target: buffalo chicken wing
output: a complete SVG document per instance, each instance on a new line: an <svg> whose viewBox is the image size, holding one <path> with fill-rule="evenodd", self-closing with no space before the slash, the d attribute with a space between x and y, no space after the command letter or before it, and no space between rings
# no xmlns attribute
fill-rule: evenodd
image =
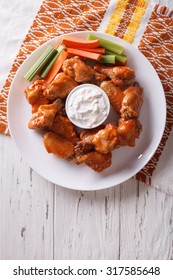
<svg viewBox="0 0 173 280"><path fill-rule="evenodd" d="M43 93L46 98L50 100L54 100L58 98L65 98L70 92L73 89L78 85L74 80L74 79L69 76L68 76L63 73L59 73L56 78L47 88Z"/></svg>
<svg viewBox="0 0 173 280"><path fill-rule="evenodd" d="M91 80L94 76L95 72L93 68L90 66L89 66L83 61L78 57L77 56L69 59L66 59L64 63L63 64L62 69L66 75L67 75L73 78L77 82L87 82Z"/></svg>
<svg viewBox="0 0 173 280"><path fill-rule="evenodd" d="M79 137L77 135L77 131L74 125L68 118L68 117L60 115L57 115L54 120L52 124L53 125L49 127L50 129L51 130L55 132L55 133L63 136L70 140L73 144L76 144L78 140L79 142Z"/></svg>
<svg viewBox="0 0 173 280"><path fill-rule="evenodd" d="M93 145L95 150L101 153L107 153L113 150L118 147L119 142L117 130L117 127L111 124L106 124L105 128L101 129L97 132L94 134L91 133L91 135L85 136L81 141L81 143L84 147L88 145Z"/></svg>
<svg viewBox="0 0 173 280"><path fill-rule="evenodd" d="M56 115L58 111L60 111L63 105L60 99L57 100L57 101L51 104L48 104L39 106L38 111L33 114L28 124L28 127L31 129L40 129L45 127L49 127L52 126L55 116Z"/></svg>
<svg viewBox="0 0 173 280"><path fill-rule="evenodd" d="M135 86L128 87L124 92L124 97L122 101L122 107L120 111L121 113L121 117L125 119L136 118L140 117L139 116L139 114L143 101L142 95L143 91L143 90L137 83L133 85Z"/></svg>
<svg viewBox="0 0 173 280"><path fill-rule="evenodd" d="M135 146L135 143L137 137L138 139L142 130L142 126L139 120L137 119L133 119L125 120L121 118L119 121L119 123L117 131L119 136L120 146L131 146L131 147Z"/></svg>
<svg viewBox="0 0 173 280"><path fill-rule="evenodd" d="M63 158L68 160L74 157L74 146L71 141L64 137L60 135L58 135L53 132L46 132L44 135L43 140L45 147L48 153L51 153L60 158Z"/></svg>
<svg viewBox="0 0 173 280"><path fill-rule="evenodd" d="M122 105L122 101L124 97L124 94L122 89L118 87L111 81L105 81L101 83L100 87L105 91L109 98L110 102L112 106L118 114L119 112L120 114L120 110Z"/></svg>
<svg viewBox="0 0 173 280"><path fill-rule="evenodd" d="M76 164L80 164L83 163L92 169L97 172L101 172L107 168L111 165L112 154L111 152L104 154L100 153L96 151L93 151L86 154L77 156L75 159Z"/></svg>
<svg viewBox="0 0 173 280"><path fill-rule="evenodd" d="M125 86L130 85L133 81L135 77L135 73L134 70L128 67L124 66L106 67L107 66L98 65L94 67L95 70L104 74L111 79L114 84L118 86Z"/></svg>

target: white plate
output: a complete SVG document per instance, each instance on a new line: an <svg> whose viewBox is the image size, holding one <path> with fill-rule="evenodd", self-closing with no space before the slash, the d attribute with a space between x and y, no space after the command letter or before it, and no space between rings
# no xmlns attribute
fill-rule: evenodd
<svg viewBox="0 0 173 280"><path fill-rule="evenodd" d="M112 165L100 174L96 172L84 165L78 166L72 162L57 158L46 151L43 144L42 136L38 133L32 130L28 129L27 125L31 115L31 109L25 97L24 90L29 84L23 77L26 72L44 49L45 49L47 44L51 44L60 43L62 36L57 37L47 42L32 53L19 69L15 77L10 90L8 101L8 122L12 138L23 156L31 168L48 180L58 185L68 188L82 190L95 190L107 188L121 183L133 176L148 162L154 153L158 146L164 131L166 116L166 105L164 92L159 78L156 72L150 63L138 49L124 41L113 36L101 33L96 33L99 36L125 46L125 52L128 56L128 66L132 67L136 73L136 79L144 89L144 101L139 118L142 124L143 128L140 138L136 142L135 148L127 147L123 147L113 152ZM74 35L85 39L88 33L95 33L85 31L83 32L75 32Z"/></svg>

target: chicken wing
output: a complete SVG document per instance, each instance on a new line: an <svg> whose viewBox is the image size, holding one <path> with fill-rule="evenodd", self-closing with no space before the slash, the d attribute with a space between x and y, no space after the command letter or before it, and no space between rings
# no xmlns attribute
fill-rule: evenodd
<svg viewBox="0 0 173 280"><path fill-rule="evenodd" d="M125 120L121 118L119 121L119 123L118 127L117 132L119 136L120 145L123 146L135 146L135 141L137 137L138 139L142 130L142 126L139 120L137 119L133 119Z"/></svg>
<svg viewBox="0 0 173 280"><path fill-rule="evenodd" d="M60 111L63 105L61 100L59 99L57 99L56 102L52 103L53 104L48 104L39 106L38 111L33 114L28 124L28 127L31 129L39 129L44 127L48 127L52 126L53 121L57 112Z"/></svg>
<svg viewBox="0 0 173 280"><path fill-rule="evenodd" d="M77 56L69 59L66 59L63 64L62 69L66 75L67 75L75 79L76 82L86 82L91 80L94 76L94 69L90 66L86 65L84 61L83 61L78 57Z"/></svg>
<svg viewBox="0 0 173 280"><path fill-rule="evenodd" d="M43 93L43 94L46 98L50 100L54 100L58 98L65 98L70 92L73 89L78 85L77 82L75 82L73 78L63 73L59 73L57 76L57 78L51 82L51 83Z"/></svg>
<svg viewBox="0 0 173 280"><path fill-rule="evenodd" d="M60 158L63 158L69 160L74 157L74 146L71 141L62 136L58 135L53 132L47 132L46 134L45 132L43 139L44 145L48 153L52 153L56 156Z"/></svg>
<svg viewBox="0 0 173 280"><path fill-rule="evenodd" d="M26 98L29 104L31 104L32 108L32 113L35 113L38 109L39 106L44 104L48 104L49 102L49 101L43 94L43 92L46 88L45 81L43 80L36 80L29 86L25 89L25 92Z"/></svg>
<svg viewBox="0 0 173 280"><path fill-rule="evenodd" d="M105 81L101 83L100 87L105 91L109 98L111 104L117 113L120 113L120 110L122 105L122 101L124 97L124 94L122 89L118 87L111 81Z"/></svg>
<svg viewBox="0 0 173 280"><path fill-rule="evenodd" d="M100 130L104 128L104 126L102 125L99 126L92 129L84 129L80 134L80 138L81 140L84 139L89 136L94 135Z"/></svg>
<svg viewBox="0 0 173 280"><path fill-rule="evenodd" d="M84 155L89 152L94 151L95 147L93 143L89 143L88 141L85 141L85 138L89 138L88 139L93 135L95 135L101 128L105 128L102 126L98 126L100 127L95 127L97 128L83 130L80 135L80 139L84 141L79 141L75 146L75 152L76 156L79 156Z"/></svg>
<svg viewBox="0 0 173 280"><path fill-rule="evenodd" d="M43 92L46 88L46 85L44 80L37 80L35 81L25 89L25 92L26 98L29 104L33 105L34 104L41 98L43 97Z"/></svg>
<svg viewBox="0 0 173 280"><path fill-rule="evenodd" d="M135 73L134 70L128 67L124 66L106 67L107 66L98 65L94 67L95 70L104 74L111 79L114 84L118 86L125 86L130 85L133 81L135 77Z"/></svg>
<svg viewBox="0 0 173 280"><path fill-rule="evenodd" d="M94 76L91 80L90 83L94 84L98 86L100 86L101 83L107 79L107 76L105 74L97 72L98 71L95 71Z"/></svg>
<svg viewBox="0 0 173 280"><path fill-rule="evenodd" d="M57 115L55 118L51 127L49 127L49 129L55 132L55 133L65 137L70 140L73 144L76 144L77 141L79 141L79 137L77 136L77 132L75 127L71 121L66 117L61 115Z"/></svg>
<svg viewBox="0 0 173 280"><path fill-rule="evenodd" d="M124 91L124 97L122 101L122 107L120 111L121 113L122 118L127 119L134 118L138 118L139 114L143 101L142 95L143 93L143 89L138 85L140 84L135 83L135 85L128 88Z"/></svg>
<svg viewBox="0 0 173 280"><path fill-rule="evenodd" d="M111 165L112 154L111 152L104 154L100 153L96 151L93 151L84 155L77 156L75 159L75 163L79 165L79 164L84 163L89 167L95 171L97 172L101 172L107 168Z"/></svg>
<svg viewBox="0 0 173 280"><path fill-rule="evenodd" d="M111 124L106 124L105 128L102 129L97 132L97 133L86 136L81 140L81 144L84 146L90 144L88 145L93 145L95 150L101 153L107 153L113 150L118 147L119 143L119 140L117 131L117 127Z"/></svg>

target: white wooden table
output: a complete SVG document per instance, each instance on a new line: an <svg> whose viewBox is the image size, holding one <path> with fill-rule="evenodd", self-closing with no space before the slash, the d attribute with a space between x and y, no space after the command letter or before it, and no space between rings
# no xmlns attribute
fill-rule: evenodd
<svg viewBox="0 0 173 280"><path fill-rule="evenodd" d="M87 192L76 191L56 186L42 178L29 167L21 156L10 137L0 135L0 259L173 259L173 197L137 182L131 179L123 184L106 190ZM1 64L0 68L1 84L8 70L41 2L41 0L33 1L4 1L0 1L0 34L1 38L0 55ZM13 22L15 26L16 34L12 39L11 44L8 43L10 39L8 23L3 21L3 17L10 18L10 10L13 10ZM6 53L2 47L2 43L6 44ZM22 16L26 14L24 23ZM25 2L25 12L23 6Z"/></svg>

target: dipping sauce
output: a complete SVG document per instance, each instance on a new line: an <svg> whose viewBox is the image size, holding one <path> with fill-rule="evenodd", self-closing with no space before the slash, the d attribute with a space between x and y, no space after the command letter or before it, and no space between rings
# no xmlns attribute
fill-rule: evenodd
<svg viewBox="0 0 173 280"><path fill-rule="evenodd" d="M78 86L73 89L68 96L66 102L66 112L68 117L76 126L87 129L93 128L98 126L104 122L108 116L110 109L110 103L108 97L104 91L99 87L95 85L89 84L85 84Z"/></svg>

